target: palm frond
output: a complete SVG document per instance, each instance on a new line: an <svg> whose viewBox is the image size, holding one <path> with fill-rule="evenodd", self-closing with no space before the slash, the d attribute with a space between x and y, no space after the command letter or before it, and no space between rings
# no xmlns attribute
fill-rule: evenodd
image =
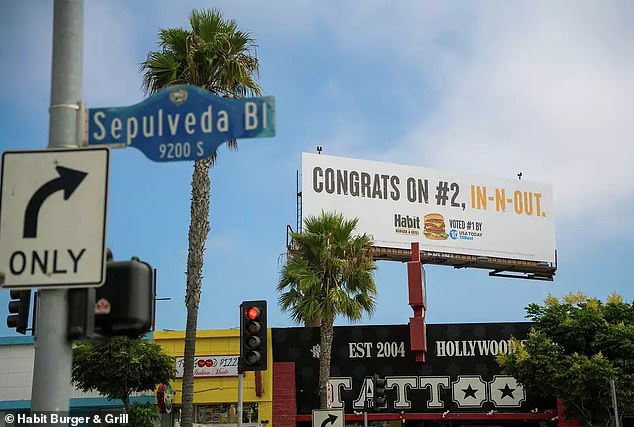
<svg viewBox="0 0 634 427"><path fill-rule="evenodd" d="M159 29L159 45L164 52L169 52L181 59L185 57L186 53L186 43L187 37L191 35L190 31L180 28Z"/></svg>
<svg viewBox="0 0 634 427"><path fill-rule="evenodd" d="M280 306L290 313L292 320L310 322L315 319L333 318L338 315L342 315L352 321L360 320L364 313L371 314L375 307L376 288L373 274L376 268L370 249L373 243L371 238L366 235L357 236L353 235L358 219L347 220L342 215L322 212L319 216L306 218L302 233L292 232L291 236L294 243L294 250L289 253L286 264L282 269L277 289L281 293Z"/></svg>
<svg viewBox="0 0 634 427"><path fill-rule="evenodd" d="M173 28L161 29L159 33L159 41L160 51L150 53L147 60L142 64L141 69L144 75L142 87L146 93L153 93L164 87L179 83L188 83L202 87L220 96L236 98L261 94L261 89L256 81L259 71L259 62L257 58L255 41L248 32L239 30L235 20L224 18L219 10L202 10L194 9L189 16L190 29Z"/></svg>
<svg viewBox="0 0 634 427"><path fill-rule="evenodd" d="M145 93L152 94L163 88L180 82L179 76L180 72L180 63L172 53L155 51L149 53L147 59L141 64L141 71L144 72L143 83L143 89Z"/></svg>

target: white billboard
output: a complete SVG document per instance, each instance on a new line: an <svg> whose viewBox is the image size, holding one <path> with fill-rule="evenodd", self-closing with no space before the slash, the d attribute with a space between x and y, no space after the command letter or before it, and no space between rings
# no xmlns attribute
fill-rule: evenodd
<svg viewBox="0 0 634 427"><path fill-rule="evenodd" d="M347 218L359 218L357 232L371 234L377 247L410 249L412 242L419 242L421 250L437 252L555 263L554 209L551 185L520 180L510 180L477 175L459 174L420 167L324 155L302 153L302 218L318 215L323 211L341 213Z"/></svg>

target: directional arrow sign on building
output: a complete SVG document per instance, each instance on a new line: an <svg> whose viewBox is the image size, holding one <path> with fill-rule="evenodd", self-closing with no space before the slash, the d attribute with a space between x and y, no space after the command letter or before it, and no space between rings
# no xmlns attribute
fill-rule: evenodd
<svg viewBox="0 0 634 427"><path fill-rule="evenodd" d="M108 179L109 150L105 148L83 149L4 152L2 158L2 173L0 179L0 272L5 275L3 287L11 289L89 287L102 285L105 279L105 231Z"/></svg>
<svg viewBox="0 0 634 427"><path fill-rule="evenodd" d="M314 409L312 412L312 427L344 427L344 414L343 410L331 409Z"/></svg>
<svg viewBox="0 0 634 427"><path fill-rule="evenodd" d="M140 150L150 159L156 162L204 159L216 152L217 147L224 142L234 139L244 138L275 137L275 97L260 97L233 99L217 97L208 91L194 85L175 85L161 90L138 104L124 107L94 108L89 109L86 141L88 145L132 146Z"/></svg>

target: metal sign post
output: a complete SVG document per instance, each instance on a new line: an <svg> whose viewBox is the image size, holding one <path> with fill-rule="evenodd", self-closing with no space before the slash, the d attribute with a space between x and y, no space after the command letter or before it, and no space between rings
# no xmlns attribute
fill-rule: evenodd
<svg viewBox="0 0 634 427"><path fill-rule="evenodd" d="M78 103L81 99L83 36L83 0L54 0L52 76L51 85L51 99L48 148L69 148L78 147ZM66 289L41 290L39 295L31 405L32 411L68 411L71 392L72 347L66 338L67 329L68 305Z"/></svg>
<svg viewBox="0 0 634 427"><path fill-rule="evenodd" d="M237 419L237 427L242 427L243 411L243 388L244 374L242 369L240 365L242 361L239 361L239 366L240 366L238 374L238 386Z"/></svg>

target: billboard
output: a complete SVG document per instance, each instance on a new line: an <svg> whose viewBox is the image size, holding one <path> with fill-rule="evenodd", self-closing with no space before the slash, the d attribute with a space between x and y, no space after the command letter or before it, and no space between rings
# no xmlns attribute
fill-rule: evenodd
<svg viewBox="0 0 634 427"><path fill-rule="evenodd" d="M333 156L302 153L302 218L318 215L323 211L341 213L347 218L359 218L357 232L372 235L375 247L409 249L412 242L418 242L422 251L482 257L488 257L556 264L555 250L554 208L551 186L547 184L441 171L427 168Z"/></svg>

